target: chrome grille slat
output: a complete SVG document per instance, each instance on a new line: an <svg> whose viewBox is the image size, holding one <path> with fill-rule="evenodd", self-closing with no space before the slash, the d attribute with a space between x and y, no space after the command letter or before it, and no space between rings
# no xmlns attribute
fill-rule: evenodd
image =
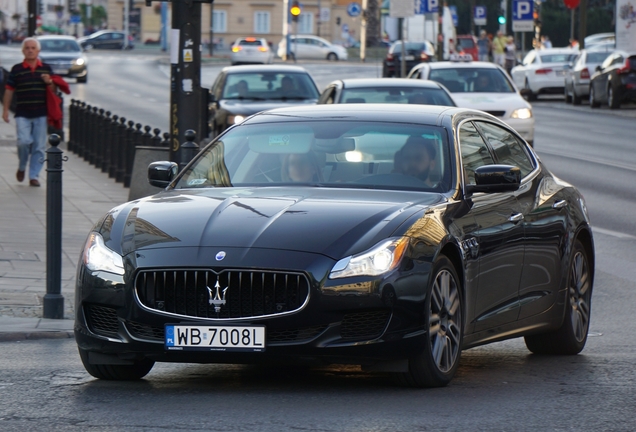
<svg viewBox="0 0 636 432"><path fill-rule="evenodd" d="M297 273L229 269L216 271L212 269L190 269L172 270L157 271L143 270L137 276L135 284L137 297L142 305L149 309L176 315L199 318L220 319L236 319L292 313L303 307L309 298L309 282L305 275ZM219 292L220 300L225 300L225 304L210 304L210 300L218 300L215 286L218 281L220 287ZM213 292L211 298L207 288ZM215 306L221 308L217 314ZM228 287L224 298L223 290Z"/></svg>

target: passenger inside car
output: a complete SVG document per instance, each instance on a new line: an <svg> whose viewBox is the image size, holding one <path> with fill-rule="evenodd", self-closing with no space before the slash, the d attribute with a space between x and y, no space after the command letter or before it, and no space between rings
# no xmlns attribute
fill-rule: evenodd
<svg viewBox="0 0 636 432"><path fill-rule="evenodd" d="M243 80L241 80L237 82L236 87L236 92L238 97L247 97L249 91L249 87L247 81Z"/></svg>
<svg viewBox="0 0 636 432"><path fill-rule="evenodd" d="M436 149L434 140L425 138L421 136L410 136L402 148L395 153L394 162L394 173L399 173L412 176L418 178L431 187L437 186L428 176L435 167Z"/></svg>
<svg viewBox="0 0 636 432"><path fill-rule="evenodd" d="M286 182L301 182L305 183L314 182L319 182L323 181L319 162L317 156L314 152L307 152L309 153L295 154L288 154L283 160L281 176L282 180Z"/></svg>
<svg viewBox="0 0 636 432"><path fill-rule="evenodd" d="M489 76L482 74L477 77L474 83L474 92L493 92L495 91Z"/></svg>
<svg viewBox="0 0 636 432"><path fill-rule="evenodd" d="M281 86L278 91L282 97L297 96L297 91L292 78L288 76L284 76L281 80Z"/></svg>

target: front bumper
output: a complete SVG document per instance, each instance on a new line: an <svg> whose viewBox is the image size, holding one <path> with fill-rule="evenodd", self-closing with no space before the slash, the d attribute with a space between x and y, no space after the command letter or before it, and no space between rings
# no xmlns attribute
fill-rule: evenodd
<svg viewBox="0 0 636 432"><path fill-rule="evenodd" d="M515 119L509 118L503 119L506 123L514 129L525 140L533 143L534 139L535 119L532 117L528 119Z"/></svg>

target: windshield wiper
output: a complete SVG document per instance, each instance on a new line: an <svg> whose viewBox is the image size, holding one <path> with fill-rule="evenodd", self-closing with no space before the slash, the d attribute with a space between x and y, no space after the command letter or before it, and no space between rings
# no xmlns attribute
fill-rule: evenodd
<svg viewBox="0 0 636 432"><path fill-rule="evenodd" d="M309 97L301 96L282 96L278 97L274 97L270 98L272 100L306 100L310 99Z"/></svg>
<svg viewBox="0 0 636 432"><path fill-rule="evenodd" d="M223 99L228 100L252 100L261 101L266 99L259 97L247 97L240 96L236 97L228 97Z"/></svg>

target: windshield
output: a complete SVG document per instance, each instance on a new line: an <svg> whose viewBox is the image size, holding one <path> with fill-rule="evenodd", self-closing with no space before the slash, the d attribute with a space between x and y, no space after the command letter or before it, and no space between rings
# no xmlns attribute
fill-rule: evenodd
<svg viewBox="0 0 636 432"><path fill-rule="evenodd" d="M245 99L266 100L276 99L280 100L287 99L296 99L300 100L309 99L316 99L320 96L314 83L307 73L257 72L252 73L236 73L228 74L224 85L222 99Z"/></svg>
<svg viewBox="0 0 636 432"><path fill-rule="evenodd" d="M608 52L588 52L587 59L587 63L601 63L611 54Z"/></svg>
<svg viewBox="0 0 636 432"><path fill-rule="evenodd" d="M391 87L389 88L363 88L343 89L341 97L341 103L375 103L408 104L420 104L450 106L456 106L452 100L444 90L436 88Z"/></svg>
<svg viewBox="0 0 636 432"><path fill-rule="evenodd" d="M404 50L411 53L416 52L430 52L429 45L425 42L404 42ZM390 47L389 52L393 54L400 54L402 48L402 44L399 40Z"/></svg>
<svg viewBox="0 0 636 432"><path fill-rule="evenodd" d="M47 40L40 40L41 50L43 52L81 52L81 49L76 41L72 40L59 40L49 39Z"/></svg>
<svg viewBox="0 0 636 432"><path fill-rule="evenodd" d="M579 53L562 53L560 54L540 54L540 58L542 63L568 63L576 57Z"/></svg>
<svg viewBox="0 0 636 432"><path fill-rule="evenodd" d="M434 69L430 71L430 79L444 85L451 93L511 93L516 92L514 88L501 70L492 68L449 68L447 69Z"/></svg>
<svg viewBox="0 0 636 432"><path fill-rule="evenodd" d="M238 126L225 133L220 140L214 141L199 154L195 162L178 181L176 188L185 188L289 185L404 190L446 191L450 189L451 175L449 156L449 146L445 129L438 127L391 123L344 121L324 121L287 122Z"/></svg>

